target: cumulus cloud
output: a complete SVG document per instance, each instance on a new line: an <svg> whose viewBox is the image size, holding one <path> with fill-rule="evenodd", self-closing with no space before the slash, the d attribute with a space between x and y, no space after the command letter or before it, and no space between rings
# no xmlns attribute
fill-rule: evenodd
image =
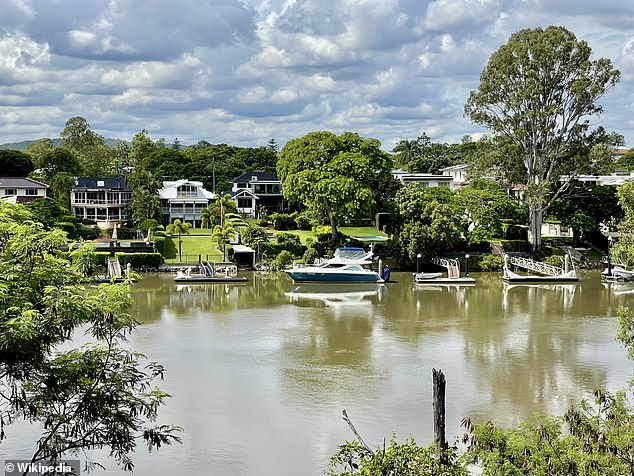
<svg viewBox="0 0 634 476"><path fill-rule="evenodd" d="M400 139L417 137L424 131L436 141L458 141L464 134L484 132L463 118L463 107L470 90L477 87L479 75L490 56L515 30L561 24L589 43L598 56L610 57L623 74L622 84L604 98L603 127L620 132L634 145L634 124L630 121L634 78L634 5L617 0L606 0L600 4L567 0L552 3L546 0L182 0L178 2L141 2L134 0L64 0L52 8L50 0L5 0L0 21L0 142L58 134L69 117L82 114L99 133L130 139L141 128L172 140L176 135L184 143L206 140L243 145L261 145L274 136L280 144L313 130L353 131L380 139L388 150Z"/></svg>

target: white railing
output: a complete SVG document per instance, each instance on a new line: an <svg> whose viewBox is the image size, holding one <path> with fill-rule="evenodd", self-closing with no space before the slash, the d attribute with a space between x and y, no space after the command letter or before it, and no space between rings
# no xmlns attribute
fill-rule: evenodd
<svg viewBox="0 0 634 476"><path fill-rule="evenodd" d="M548 276L557 276L565 273L563 268L562 268L546 264L542 262L532 260L528 258L509 256L509 262L513 265Z"/></svg>

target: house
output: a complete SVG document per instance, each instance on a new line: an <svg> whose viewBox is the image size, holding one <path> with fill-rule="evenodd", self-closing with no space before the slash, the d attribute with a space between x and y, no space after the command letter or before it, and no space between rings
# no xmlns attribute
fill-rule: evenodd
<svg viewBox="0 0 634 476"><path fill-rule="evenodd" d="M161 211L163 219L163 223L166 225L177 219L189 223L196 228L201 226L201 211L209 206L210 201L216 200L216 194L205 189L201 181L194 181L185 179L181 179L176 181L167 181L163 182L163 187L158 192L161 204Z"/></svg>
<svg viewBox="0 0 634 476"><path fill-rule="evenodd" d="M469 164L460 164L441 169L442 175L449 176L453 178L453 182L455 189L467 184L467 173L469 168Z"/></svg>
<svg viewBox="0 0 634 476"><path fill-rule="evenodd" d="M262 208L271 213L283 211L287 206L282 193L282 183L278 178L270 174L263 172L247 172L232 180L232 189L230 193L232 200L236 203L238 213L242 213L254 217L258 217L258 210Z"/></svg>
<svg viewBox="0 0 634 476"><path fill-rule="evenodd" d="M393 177L404 185L411 183L417 183L421 189L436 187L447 187L452 191L454 188L453 177L446 175L437 175L418 173L413 173L407 172L401 169L392 170Z"/></svg>
<svg viewBox="0 0 634 476"><path fill-rule="evenodd" d="M29 178L21 177L0 177L0 199L14 203L24 203L33 201L47 196L48 185Z"/></svg>
<svg viewBox="0 0 634 476"><path fill-rule="evenodd" d="M128 217L127 208L132 196L132 191L127 185L125 178L96 178L80 177L75 179L75 183L70 192L70 202L72 214L79 220L85 219L94 220L100 229L112 229L121 225Z"/></svg>

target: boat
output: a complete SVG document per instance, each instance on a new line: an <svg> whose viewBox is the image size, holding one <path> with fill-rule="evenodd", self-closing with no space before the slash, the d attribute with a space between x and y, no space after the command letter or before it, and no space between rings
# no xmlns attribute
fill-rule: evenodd
<svg viewBox="0 0 634 476"><path fill-rule="evenodd" d="M564 257L564 266L560 267L554 266L527 258L507 255L504 256L503 281L507 283L550 283L577 282L579 279L574 268L571 264L570 257L566 254ZM511 271L509 264L530 271L537 274L521 274Z"/></svg>
<svg viewBox="0 0 634 476"><path fill-rule="evenodd" d="M436 286L440 285L445 286L449 285L468 286L475 284L475 279L470 277L467 275L461 276L459 260L454 259L439 257L435 257L432 263L446 268L446 277L440 272L418 272L414 274L414 280L417 285L431 285Z"/></svg>
<svg viewBox="0 0 634 476"><path fill-rule="evenodd" d="M213 264L206 261L200 261L198 265L198 273L192 273L192 268L188 268L184 271L178 270L174 279L177 283L201 284L210 283L235 283L246 282L247 278L243 276L238 276L237 271L237 265L230 263L221 263Z"/></svg>
<svg viewBox="0 0 634 476"><path fill-rule="evenodd" d="M634 281L634 270L627 270L624 266L620 265L615 265L613 266L608 266L602 273L602 277L607 280L624 281Z"/></svg>
<svg viewBox="0 0 634 476"><path fill-rule="evenodd" d="M373 262L373 251L366 252L363 248L353 247L342 247L336 249L333 258L327 259L320 263L310 266L299 266L295 265L291 268L284 270L294 282L349 283L383 283L389 280L390 269L386 267L382 269L380 261L379 266L381 273L368 268Z"/></svg>

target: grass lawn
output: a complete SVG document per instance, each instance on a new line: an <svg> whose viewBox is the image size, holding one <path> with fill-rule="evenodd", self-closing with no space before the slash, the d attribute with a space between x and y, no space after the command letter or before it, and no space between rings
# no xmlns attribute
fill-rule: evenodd
<svg viewBox="0 0 634 476"><path fill-rule="evenodd" d="M387 235L383 233L377 231L375 227L340 227L339 230L346 235L351 236L359 237L370 236L381 236L387 238ZM314 238L312 231L296 230L291 230L287 232L299 236L302 244L306 244L306 238ZM282 231L272 230L273 233L276 234L282 233Z"/></svg>
<svg viewBox="0 0 634 476"><path fill-rule="evenodd" d="M216 250L217 243L208 236L202 236L198 234L181 235L182 243L182 263L197 263L199 254L203 260L208 260L212 262L222 262L222 252ZM175 262L179 262L178 249L178 236L172 236L166 238L166 246L165 259L167 263Z"/></svg>

